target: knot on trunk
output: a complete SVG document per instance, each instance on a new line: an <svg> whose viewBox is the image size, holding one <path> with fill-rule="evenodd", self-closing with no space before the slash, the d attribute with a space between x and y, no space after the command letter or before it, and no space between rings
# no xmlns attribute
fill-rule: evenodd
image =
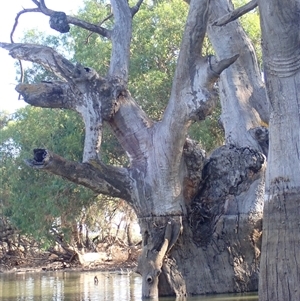
<svg viewBox="0 0 300 301"><path fill-rule="evenodd" d="M65 33L69 32L70 28L70 27L67 20L67 15L63 12L54 12L50 17L49 23L51 28L61 33Z"/></svg>
<svg viewBox="0 0 300 301"><path fill-rule="evenodd" d="M206 246L210 241L214 232L216 224L221 216L225 211L225 202L229 202L249 189L250 185L261 176L265 161L265 157L259 152L249 148L238 148L234 146L222 146L212 153L211 157L207 161L203 170L203 174L204 182L197 195L192 203L189 217L195 243L199 246Z"/></svg>
<svg viewBox="0 0 300 301"><path fill-rule="evenodd" d="M205 152L196 141L187 138L184 146L183 153L185 161L188 171L188 175L185 179L185 183L184 188L185 188L184 195L186 201L191 201L195 194L198 189L199 191L199 186L202 180L202 170L204 165L205 159Z"/></svg>
<svg viewBox="0 0 300 301"><path fill-rule="evenodd" d="M129 97L130 95L126 85L123 81L117 78L113 78L113 79L103 81L100 86L99 90L101 96L102 108L102 114L103 120L108 121L110 120L119 109L120 106L124 98Z"/></svg>
<svg viewBox="0 0 300 301"><path fill-rule="evenodd" d="M249 131L252 136L259 144L263 153L266 157L268 156L269 140L269 132L268 128L261 126L262 127L258 127L250 129Z"/></svg>

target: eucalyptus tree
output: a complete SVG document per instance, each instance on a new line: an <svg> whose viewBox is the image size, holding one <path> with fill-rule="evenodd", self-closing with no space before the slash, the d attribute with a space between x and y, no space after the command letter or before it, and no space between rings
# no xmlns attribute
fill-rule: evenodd
<svg viewBox="0 0 300 301"><path fill-rule="evenodd" d="M93 232L103 239L113 231L112 219L116 216L124 218L132 213L129 207L124 205L123 201L97 195L90 190L75 184L51 174L42 174L35 170L26 168L23 160L29 156L32 148L38 145L44 145L72 160L80 160L82 152L82 141L84 128L76 113L63 110L55 111L51 109L44 109L28 106L18 110L13 114L1 113L0 144L0 160L1 182L0 189L1 201L0 212L2 223L5 227L2 237L10 243L15 237L14 233L20 234L27 240L32 239L40 244L42 250L55 251L53 245L60 245L64 250L62 254L66 260L77 259L74 255L79 250L83 252L95 249L90 232ZM104 150L105 160L111 162L120 162ZM40 75L41 70L37 70L36 74ZM51 119L51 128L47 125ZM126 211L122 214L122 208Z"/></svg>
<svg viewBox="0 0 300 301"><path fill-rule="evenodd" d="M143 251L136 270L142 275L142 289L144 297L156 297L160 295L177 295L248 291L257 289L258 281L264 188L264 177L268 147L268 130L264 127L269 121L269 100L271 105L273 133L276 128L274 118L281 118L280 133L288 128L291 139L286 139L287 143L271 138L268 182L283 188L284 194L270 194L270 204L278 199L282 201L291 196L292 204L299 202L299 183L296 172L279 168L280 159L274 155L279 153L282 145L290 150L287 166L298 166L297 151L293 152L299 143L299 107L296 88L299 83L299 37L295 32L300 1L281 2L270 0L261 1L262 26L267 45L264 51L264 67L270 71L267 81L267 97L253 46L236 18L258 5L255 0L234 11L230 0L191 0L179 53L175 53L177 62L167 104L160 120L156 121L149 117L129 92L129 69L133 20L143 1L131 4L124 0L111 0L112 15L96 24L49 9L43 1L35 1L37 11L50 17L50 26L63 33L68 32L71 24L78 26L97 34L111 42L111 55L106 70L100 74L88 66L69 61L53 49L45 46L31 44L1 43L1 47L8 49L13 57L38 63L57 75L60 80L35 84L19 84L16 89L23 96L25 101L33 106L70 109L79 113L85 125L85 136L82 162L68 160L48 149L38 148L34 150L34 158L26 161L29 166L55 174L87 187L98 193L122 198L133 207L138 217L143 239ZM222 107L221 122L225 132L225 145L217 149L207 158L197 143L187 138L188 129L191 123L205 119L217 103L217 86ZM101 156L103 125L109 126L129 158L129 166L106 165ZM279 99L288 95L276 96L270 90L278 82L283 90L293 88L289 98L293 111L289 111L286 103L287 114L278 114ZM285 43L277 49L276 45L279 35L272 36L272 26L267 22L277 20L275 16L279 18L277 31L292 30L292 39L286 35ZM206 56L201 53L206 32L217 55ZM275 283L265 276L261 286L276 291ZM299 279L299 269L290 269L293 279ZM267 240L262 265L266 264L269 245ZM288 15L295 16L291 27L285 19ZM283 49L290 60L280 60ZM278 281L286 277L277 269ZM294 128L284 122L292 117ZM294 248L290 250L296 261L298 256ZM287 272L289 265L284 261L283 272ZM290 206L287 210L299 210L299 206ZM292 196L287 184L290 180L292 184ZM292 172L285 177L281 177L281 172ZM282 11L285 15L280 19L277 14ZM296 219L286 224L292 227ZM278 242L284 238L277 233ZM106 27L105 20L112 20ZM284 292L285 300L290 297ZM271 269L276 269L275 262ZM272 18L266 16L271 12Z"/></svg>
<svg viewBox="0 0 300 301"><path fill-rule="evenodd" d="M82 213L82 209L96 202L96 196L92 191L50 174L42 175L35 170L28 169L24 164L23 160L30 155L32 146L45 145L73 160L80 160L82 151L82 133L83 127L75 114L69 114L65 111L44 110L28 106L12 114L10 120L0 131L1 181L1 196L6 195L4 207L5 213L11 223L21 234L29 235L46 247L52 246L60 238L64 237L60 244L68 247L69 256L74 255L70 246L77 247L75 239L78 231L74 231ZM51 127L48 126L51 119Z"/></svg>

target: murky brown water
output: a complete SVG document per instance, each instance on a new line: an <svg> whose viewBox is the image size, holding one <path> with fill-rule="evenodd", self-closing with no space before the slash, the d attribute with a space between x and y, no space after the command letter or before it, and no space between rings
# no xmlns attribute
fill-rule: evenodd
<svg viewBox="0 0 300 301"><path fill-rule="evenodd" d="M133 274L129 275L120 275L116 273L84 272L49 272L45 273L26 273L0 274L0 300L3 301L141 301L141 278L137 275ZM258 301L257 295L251 294L241 296L233 295L221 295L205 297L189 297L186 301ZM175 298L160 298L160 301L173 301ZM94 278L96 274L99 280L98 285L94 285Z"/></svg>

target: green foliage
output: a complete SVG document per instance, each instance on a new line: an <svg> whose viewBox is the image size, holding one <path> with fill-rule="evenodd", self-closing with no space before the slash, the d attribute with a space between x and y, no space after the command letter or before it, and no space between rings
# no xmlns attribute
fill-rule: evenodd
<svg viewBox="0 0 300 301"><path fill-rule="evenodd" d="M143 6L134 19L133 28L133 34L131 52L130 83L130 89L136 100L151 117L156 120L160 119L169 99L173 77L179 52L179 49L187 15L188 6L184 1L176 0L170 1L161 1L151 7Z"/></svg>
<svg viewBox="0 0 300 301"><path fill-rule="evenodd" d="M44 172L28 168L23 160L32 156L32 148L45 147L71 160L81 160L82 151L83 127L76 114L61 110L41 109L28 106L18 111L10 122L0 132L1 177L2 181L1 195L6 191L7 195L5 213L17 228L25 233L30 234L36 239L51 240L50 230L56 227L56 231L68 233L70 226L81 214L82 208L89 205L95 201L95 195L87 189L60 178ZM70 223L61 224L62 218Z"/></svg>
<svg viewBox="0 0 300 301"><path fill-rule="evenodd" d="M189 130L189 135L199 142L202 148L208 153L215 149L218 146L222 145L224 140L224 131L220 125L219 120L221 112L221 107L222 106L218 105L214 112L203 121L199 123L192 124Z"/></svg>
<svg viewBox="0 0 300 301"><path fill-rule="evenodd" d="M74 52L73 47L73 40L70 35L62 35L56 36L52 35L46 36L41 32L37 29L31 29L26 32L22 40L23 43L27 43L43 45L53 48L58 52L63 55L68 59L72 61L73 56ZM59 79L55 75L40 65L34 63L30 64L26 63L24 70L24 83L30 83L44 81L52 81ZM19 67L17 68L18 78L20 77Z"/></svg>
<svg viewBox="0 0 300 301"><path fill-rule="evenodd" d="M75 51L74 59L82 64L93 68L101 74L106 74L109 66L109 61L111 50L111 43L107 39L100 36L96 34L92 34L85 30L81 28L75 27L71 27L71 35L74 41L74 46L73 50ZM97 24L106 18L110 13L110 6L105 4L103 1L85 1L85 7L78 12L78 17L84 20L92 23ZM101 26L108 28L112 28L112 19L110 19Z"/></svg>

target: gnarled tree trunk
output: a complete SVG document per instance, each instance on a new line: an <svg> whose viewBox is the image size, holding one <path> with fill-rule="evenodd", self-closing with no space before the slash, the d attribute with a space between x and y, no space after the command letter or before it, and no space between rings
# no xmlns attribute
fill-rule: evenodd
<svg viewBox="0 0 300 301"><path fill-rule="evenodd" d="M138 217L143 237L143 250L137 269L143 280L143 296L155 298L159 295L177 295L234 292L257 290L258 283L264 186L264 176L268 144L268 131L260 125L267 122L269 118L264 88L251 44L236 20L224 27L218 27L211 25L233 8L228 0L190 0L190 7L169 101L161 121L153 122L136 103L127 88L132 19L143 1L130 8L127 0L112 0L114 26L112 30L78 20L74 17L64 16L64 22L78 25L112 40L112 54L107 76L101 76L91 69L68 61L51 48L37 45L0 43L1 47L8 49L13 57L38 63L59 76L63 81L31 85L21 84L16 87L26 102L34 106L71 109L78 112L84 120L86 133L84 145L83 162L70 162L46 149L34 149L34 158L26 162L32 167L45 170L90 188L96 192L124 199L133 207ZM218 99L214 84L220 77L219 88L222 107L222 121L225 131L226 143L207 157L197 144L187 138L187 131L191 122L202 120L212 111ZM101 136L104 122L109 125L129 157L131 165L127 168L106 165L101 160ZM209 20L208 34L216 51L216 56L202 57L201 51ZM54 24L58 15L45 6L41 0L37 9L50 16ZM61 31L68 30L65 25Z"/></svg>

